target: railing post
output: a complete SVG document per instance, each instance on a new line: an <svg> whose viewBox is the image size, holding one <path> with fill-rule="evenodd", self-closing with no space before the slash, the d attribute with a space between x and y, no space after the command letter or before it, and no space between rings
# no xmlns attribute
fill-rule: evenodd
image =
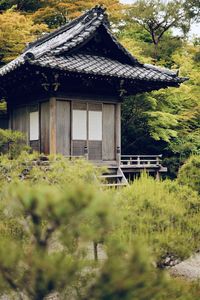
<svg viewBox="0 0 200 300"><path fill-rule="evenodd" d="M160 174L159 169L156 173L156 180L158 180L159 182L160 178Z"/></svg>
<svg viewBox="0 0 200 300"><path fill-rule="evenodd" d="M88 151L88 147L86 145L84 148L84 156L87 161L89 158Z"/></svg>
<svg viewBox="0 0 200 300"><path fill-rule="evenodd" d="M119 104L116 104L115 115L115 128L116 146L116 158L118 166L120 166L121 162L121 103L117 103Z"/></svg>
<svg viewBox="0 0 200 300"><path fill-rule="evenodd" d="M140 165L140 156L138 156L137 159L137 164Z"/></svg>
<svg viewBox="0 0 200 300"><path fill-rule="evenodd" d="M118 146L116 151L117 155L117 163L119 167L121 164L121 150L119 146Z"/></svg>

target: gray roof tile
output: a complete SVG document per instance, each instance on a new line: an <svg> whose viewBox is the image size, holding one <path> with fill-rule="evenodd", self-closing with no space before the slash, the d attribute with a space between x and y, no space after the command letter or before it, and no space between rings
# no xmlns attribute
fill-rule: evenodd
<svg viewBox="0 0 200 300"><path fill-rule="evenodd" d="M106 76L117 77L129 79L136 79L150 81L166 82L171 83L175 82L179 83L183 82L181 78L172 76L168 73L165 73L158 68L151 69L145 65L140 67L126 64L107 58L99 56L83 54L75 54L73 55L69 55L61 56L57 57L53 55L49 56L48 55L32 61L30 63L33 65L37 65L43 67L51 67L59 70L63 70L71 72L75 72L79 73L88 74L93 73L91 74Z"/></svg>

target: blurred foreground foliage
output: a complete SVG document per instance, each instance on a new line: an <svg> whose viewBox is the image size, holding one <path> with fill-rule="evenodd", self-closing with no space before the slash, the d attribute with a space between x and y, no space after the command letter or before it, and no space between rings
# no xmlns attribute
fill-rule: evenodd
<svg viewBox="0 0 200 300"><path fill-rule="evenodd" d="M69 160L61 156L55 156L45 157L37 153L29 154L23 151L18 158L11 159L5 155L0 156L0 289L2 294L14 292L14 299L42 299L50 293L56 291L60 293L62 299L118 299L172 299L194 300L199 299L200 289L197 283L191 284L171 279L167 273L155 267L161 267L164 260L169 254L179 259L184 259L199 249L200 242L199 237L200 199L196 190L186 184L168 180L161 182L149 177L145 174L125 188L118 190L109 190L101 187L99 177L102 170L83 160ZM102 246L106 256L103 260L95 261L92 241Z"/></svg>

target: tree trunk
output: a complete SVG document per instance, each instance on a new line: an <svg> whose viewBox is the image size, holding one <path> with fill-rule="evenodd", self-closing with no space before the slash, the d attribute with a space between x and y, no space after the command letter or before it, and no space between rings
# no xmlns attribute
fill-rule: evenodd
<svg viewBox="0 0 200 300"><path fill-rule="evenodd" d="M158 42L157 40L154 44L154 50L153 57L156 63L158 60Z"/></svg>

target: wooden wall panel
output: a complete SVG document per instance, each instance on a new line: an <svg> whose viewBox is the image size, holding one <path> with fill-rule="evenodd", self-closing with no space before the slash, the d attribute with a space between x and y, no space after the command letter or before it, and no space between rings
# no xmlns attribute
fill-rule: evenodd
<svg viewBox="0 0 200 300"><path fill-rule="evenodd" d="M75 109L80 110L87 110L87 103L85 102L80 102L74 101L76 102L72 102L73 109L74 109L77 110Z"/></svg>
<svg viewBox="0 0 200 300"><path fill-rule="evenodd" d="M84 156L84 151L87 144L87 141L81 141L75 140L77 141L73 141L72 144L72 155L75 156Z"/></svg>
<svg viewBox="0 0 200 300"><path fill-rule="evenodd" d="M49 150L50 145L49 145L50 127L50 109L49 102L43 102L42 104L41 102L40 113L40 129L41 147L41 152L47 154L49 154L50 148Z"/></svg>
<svg viewBox="0 0 200 300"><path fill-rule="evenodd" d="M103 160L114 160L116 159L115 155L116 151L115 138L115 105L113 104L104 104L103 107L103 147L102 145L103 153Z"/></svg>
<svg viewBox="0 0 200 300"><path fill-rule="evenodd" d="M57 122L56 131L57 149L57 153L59 153L68 156L70 155L70 150L71 144L70 146L71 134L71 119L70 117L71 113L70 102L68 101L57 101Z"/></svg>
<svg viewBox="0 0 200 300"><path fill-rule="evenodd" d="M89 160L99 161L102 160L102 141L90 141L88 142L89 154Z"/></svg>
<svg viewBox="0 0 200 300"><path fill-rule="evenodd" d="M56 154L56 136L57 130L56 132L57 123L56 119L57 115L57 102L55 97L51 97L49 101L50 117L50 139L49 144L50 142L49 151L50 149L50 154Z"/></svg>
<svg viewBox="0 0 200 300"><path fill-rule="evenodd" d="M40 152L40 141L38 140L34 141L30 141L30 146L34 152L35 151Z"/></svg>
<svg viewBox="0 0 200 300"><path fill-rule="evenodd" d="M99 103L88 103L88 110L91 111L102 111L102 103L98 104Z"/></svg>
<svg viewBox="0 0 200 300"><path fill-rule="evenodd" d="M25 105L25 107L15 108L13 109L12 116L12 129L15 130L22 132L25 134L26 134L27 140L28 143L29 129L29 118L28 109Z"/></svg>
<svg viewBox="0 0 200 300"><path fill-rule="evenodd" d="M0 128L3 129L8 129L9 127L9 121L8 116L1 116L0 114Z"/></svg>

